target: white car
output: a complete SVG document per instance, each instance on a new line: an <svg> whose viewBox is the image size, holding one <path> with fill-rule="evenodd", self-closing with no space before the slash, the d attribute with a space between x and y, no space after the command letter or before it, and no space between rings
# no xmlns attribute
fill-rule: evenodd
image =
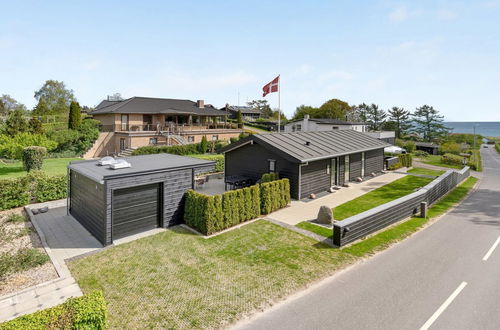
<svg viewBox="0 0 500 330"><path fill-rule="evenodd" d="M404 149L400 147L395 146L392 146L384 148L384 153L402 154L404 154L408 152Z"/></svg>

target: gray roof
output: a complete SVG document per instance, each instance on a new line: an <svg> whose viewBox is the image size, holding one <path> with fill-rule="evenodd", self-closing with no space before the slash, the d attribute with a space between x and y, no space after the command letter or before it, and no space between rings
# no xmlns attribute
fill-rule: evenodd
<svg viewBox="0 0 500 330"><path fill-rule="evenodd" d="M183 168L192 168L210 166L216 163L212 161L163 153L165 154L158 154L126 157L122 158L131 164L131 167L127 168L113 170L106 166L101 166L97 165L98 160L78 161L71 162L68 168L77 172L96 181L102 181L106 179L116 178L126 176L138 175L143 173L160 172Z"/></svg>
<svg viewBox="0 0 500 330"><path fill-rule="evenodd" d="M217 109L211 105L205 104L204 108L199 108L196 102L190 100L158 98L140 97L133 97L128 99L120 101L110 101L104 100L89 114L104 114L115 113L122 114L138 113L147 114L174 114L218 116L224 116L228 113Z"/></svg>
<svg viewBox="0 0 500 330"><path fill-rule="evenodd" d="M282 133L260 134L252 135L226 147L222 151L227 152L246 144L255 142L279 154L293 162L301 163L345 155L372 150L381 149L391 145L363 133L352 130L336 130L334 131L324 131Z"/></svg>
<svg viewBox="0 0 500 330"><path fill-rule="evenodd" d="M257 109L247 106L227 106L222 109L226 109L232 112L237 112L238 110L242 112L242 114L246 114L244 113L251 114L262 114L262 112Z"/></svg>
<svg viewBox="0 0 500 330"><path fill-rule="evenodd" d="M326 118L310 118L307 120L321 124L325 124L344 125L367 125L366 123L362 122L358 122L346 121L338 119ZM288 123L303 121L303 119L296 119L298 120L289 121Z"/></svg>
<svg viewBox="0 0 500 330"><path fill-rule="evenodd" d="M439 145L433 144L435 143L423 142L415 142L415 145L418 146L432 148L439 148Z"/></svg>

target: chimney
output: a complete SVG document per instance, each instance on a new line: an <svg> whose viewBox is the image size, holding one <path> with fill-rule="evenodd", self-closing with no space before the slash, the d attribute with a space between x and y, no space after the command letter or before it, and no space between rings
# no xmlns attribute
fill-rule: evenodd
<svg viewBox="0 0 500 330"><path fill-rule="evenodd" d="M200 108L204 108L204 100L197 100L197 107Z"/></svg>
<svg viewBox="0 0 500 330"><path fill-rule="evenodd" d="M309 131L309 120L310 116L309 114L305 114L303 120L303 124L302 131L307 132Z"/></svg>

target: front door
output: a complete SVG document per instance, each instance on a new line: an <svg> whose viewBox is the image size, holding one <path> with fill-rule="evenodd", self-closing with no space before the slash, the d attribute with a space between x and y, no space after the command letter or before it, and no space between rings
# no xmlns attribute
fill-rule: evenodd
<svg viewBox="0 0 500 330"><path fill-rule="evenodd" d="M331 176L331 186L339 185L338 184L338 177L337 172L338 174L337 165L337 158L333 158L332 157L330 166L331 170L330 172Z"/></svg>
<svg viewBox="0 0 500 330"><path fill-rule="evenodd" d="M124 138L120 138L120 151L122 151L126 149L126 139Z"/></svg>

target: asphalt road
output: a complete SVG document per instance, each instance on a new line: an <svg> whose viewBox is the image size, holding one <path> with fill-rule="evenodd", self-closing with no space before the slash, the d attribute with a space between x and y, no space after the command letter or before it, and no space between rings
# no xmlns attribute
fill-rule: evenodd
<svg viewBox="0 0 500 330"><path fill-rule="evenodd" d="M435 329L500 329L500 244L495 248L495 242L500 242L500 157L493 148L481 148L484 167L483 178L478 189L459 206L432 225L397 245L329 279L298 297L290 299L234 327L243 329Z"/></svg>

